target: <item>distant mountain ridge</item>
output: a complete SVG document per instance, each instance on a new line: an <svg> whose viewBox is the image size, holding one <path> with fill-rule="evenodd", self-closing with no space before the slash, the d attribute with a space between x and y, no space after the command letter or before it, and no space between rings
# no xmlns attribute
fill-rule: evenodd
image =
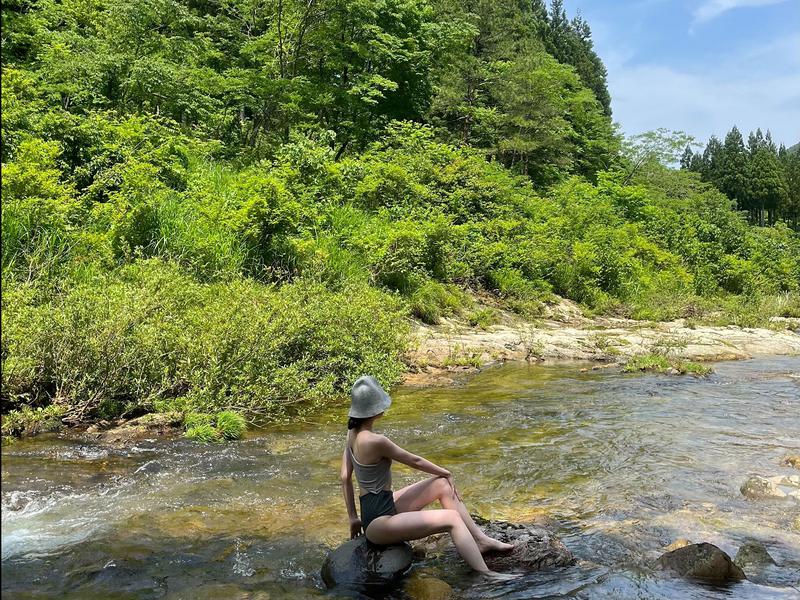
<svg viewBox="0 0 800 600"><path fill-rule="evenodd" d="M800 153L800 142L798 142L798 143L788 148L788 151L792 153Z"/></svg>

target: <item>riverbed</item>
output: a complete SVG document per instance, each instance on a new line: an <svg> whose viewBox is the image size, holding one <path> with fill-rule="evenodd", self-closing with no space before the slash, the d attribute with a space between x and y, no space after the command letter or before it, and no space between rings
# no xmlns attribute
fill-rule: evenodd
<svg viewBox="0 0 800 600"><path fill-rule="evenodd" d="M738 489L747 476L798 473L780 463L785 454L800 454L800 357L775 357L715 364L715 374L702 378L586 370L584 363L549 366L516 363L488 369L460 385L443 388L401 388L393 391L394 404L377 426L398 443L452 470L470 510L485 517L517 521L547 518L579 561L572 567L528 575L511 582L490 585L469 576L467 569L444 570L436 560L420 566L450 584L459 598L800 598L800 505L793 499L750 501ZM342 594L323 590L318 570L327 551L345 539L347 525L338 476L345 431L344 405L309 420L250 432L244 440L226 445L201 445L181 439L148 439L126 448L104 446L68 435L47 434L2 448L2 598L255 599L337 597ZM760 578L723 588L707 587L665 576L650 565L677 538L714 543L732 556L749 537L762 541L778 564ZM394 470L396 488L420 479L421 475L401 466ZM402 587L393 592L395 599L407 598Z"/></svg>

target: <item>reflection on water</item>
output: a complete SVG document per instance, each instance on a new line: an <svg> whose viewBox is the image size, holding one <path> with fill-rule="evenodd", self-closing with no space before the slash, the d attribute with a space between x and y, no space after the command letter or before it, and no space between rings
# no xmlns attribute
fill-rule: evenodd
<svg viewBox="0 0 800 600"><path fill-rule="evenodd" d="M565 596L580 598L797 598L800 594L800 506L792 500L747 502L738 490L746 475L791 473L779 463L784 454L800 452L800 381L800 358L774 358L716 365L716 374L706 379L580 371L580 365L541 366L510 365L486 371L461 387L395 391L395 402L379 426L398 443L454 471L470 508L486 517L523 521L543 514L560 522L559 535L580 560L574 567L531 575L503 584L480 582L463 570L447 573L433 561L426 566L466 598L539 598ZM325 551L343 540L348 529L337 474L344 441L344 407L307 422L251 433L245 441L224 446L202 446L182 440L145 442L124 451L46 435L2 449L2 589L4 598L285 598L337 596L323 590L318 573ZM759 579L725 588L710 588L665 577L650 567L666 545L679 538L715 543L732 556L745 538L762 540L778 564ZM397 468L394 482L399 487L422 477L406 468Z"/></svg>

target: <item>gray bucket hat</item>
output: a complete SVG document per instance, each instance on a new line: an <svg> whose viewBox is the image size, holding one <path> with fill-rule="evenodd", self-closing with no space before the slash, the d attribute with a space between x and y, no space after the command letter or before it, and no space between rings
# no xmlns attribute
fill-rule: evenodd
<svg viewBox="0 0 800 600"><path fill-rule="evenodd" d="M351 406L348 416L358 418L368 418L379 414L387 409L391 404L391 399L374 377L370 376L361 376L354 384L351 391Z"/></svg>

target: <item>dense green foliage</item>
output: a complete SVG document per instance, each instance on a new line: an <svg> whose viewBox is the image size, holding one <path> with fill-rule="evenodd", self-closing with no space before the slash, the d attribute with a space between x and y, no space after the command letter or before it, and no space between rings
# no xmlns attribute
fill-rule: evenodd
<svg viewBox="0 0 800 600"><path fill-rule="evenodd" d="M347 390L354 378L369 372L388 385L401 376L410 315L435 324L442 316L473 308L468 289L490 291L518 313L534 317L553 293L581 302L587 309L641 318L700 317L722 305L743 313L782 293L779 311L794 310L800 277L800 239L787 226L751 227L727 197L692 171L665 168L671 145L646 136L624 146L612 128L604 67L592 49L589 27L579 18L568 21L561 4L410 0L235 0L205 3L183 0L11 1L3 6L2 143L3 413L50 406L67 421L114 417L146 410L178 410L185 414L221 414L228 409L253 418L280 418L306 411ZM197 440L235 436L236 417L186 424ZM479 308L467 317L478 326L489 327L495 315Z"/></svg>
<svg viewBox="0 0 800 600"><path fill-rule="evenodd" d="M736 203L739 210L746 211L751 223L772 225L780 218L796 230L800 230L800 155L795 151L787 150L782 144L779 149L773 142L769 131L764 135L760 129L750 134L746 146L739 130L734 126L726 136L723 144L715 136L710 139L703 153L694 154L688 145L681 159L681 167L700 173L704 181L712 183Z"/></svg>

